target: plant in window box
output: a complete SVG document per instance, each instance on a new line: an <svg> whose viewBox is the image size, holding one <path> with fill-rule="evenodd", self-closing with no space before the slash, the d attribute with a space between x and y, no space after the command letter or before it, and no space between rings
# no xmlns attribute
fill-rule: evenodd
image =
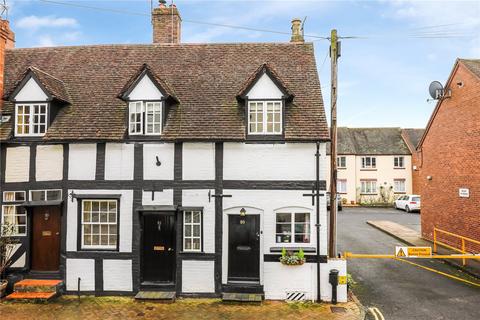
<svg viewBox="0 0 480 320"><path fill-rule="evenodd" d="M6 289L9 282L4 278L6 270L12 263L11 258L15 244L14 240L11 236L14 234L15 228L13 225L5 221L1 226L0 235L0 298L2 298L5 294Z"/></svg>
<svg viewBox="0 0 480 320"><path fill-rule="evenodd" d="M292 251L288 251L284 248L282 248L282 253L280 259L279 259L282 264L292 266L299 265L303 265L306 261L304 252L301 248L295 253Z"/></svg>

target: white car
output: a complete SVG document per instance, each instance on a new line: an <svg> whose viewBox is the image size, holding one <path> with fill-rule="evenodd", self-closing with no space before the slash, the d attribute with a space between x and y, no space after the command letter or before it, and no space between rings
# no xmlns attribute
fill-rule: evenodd
<svg viewBox="0 0 480 320"><path fill-rule="evenodd" d="M404 210L408 213L415 211L420 211L421 205L421 199L419 195L404 195L395 200L394 205L395 209L400 209Z"/></svg>

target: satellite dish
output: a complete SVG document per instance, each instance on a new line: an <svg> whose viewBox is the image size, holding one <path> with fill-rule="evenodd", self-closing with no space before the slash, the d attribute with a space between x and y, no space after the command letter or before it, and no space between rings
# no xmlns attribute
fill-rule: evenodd
<svg viewBox="0 0 480 320"><path fill-rule="evenodd" d="M433 81L429 86L429 93L432 98L436 100L440 99L443 97L444 93L444 89L442 84L438 81Z"/></svg>

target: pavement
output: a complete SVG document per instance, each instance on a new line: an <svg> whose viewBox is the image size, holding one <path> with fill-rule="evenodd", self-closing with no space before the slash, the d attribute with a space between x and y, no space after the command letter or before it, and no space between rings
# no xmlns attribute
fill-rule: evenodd
<svg viewBox="0 0 480 320"><path fill-rule="evenodd" d="M410 246L427 247L433 247L433 242L422 238L420 232L395 222L382 220L375 220L366 222L368 224L392 236ZM458 268L460 268L464 271L480 279L480 260L476 260L470 259L466 260L466 264L464 266L461 259L445 259L444 261ZM437 245L437 254L446 255L459 254L459 252Z"/></svg>
<svg viewBox="0 0 480 320"><path fill-rule="evenodd" d="M480 288L402 262L389 259L350 259L348 263L348 271L355 282L350 285L353 291L365 308L378 308L386 319L411 320L409 319L434 320L450 319L475 320L480 319L478 307L480 303ZM371 220L392 221L416 231L420 232L420 217L418 213L408 214L402 211L386 208L346 208L338 214L338 246L339 252L348 251L355 253L394 254L395 246L402 246L403 242L367 224ZM418 264L474 282L478 280L439 259L422 259Z"/></svg>
<svg viewBox="0 0 480 320"><path fill-rule="evenodd" d="M97 319L105 320L138 319L164 319L175 320L179 319L192 320L196 319L261 320L298 319L357 320L364 319L363 311L358 304L353 301L346 303L340 303L335 306L323 303L319 304L306 302L302 303L288 303L280 301L265 301L260 304L241 304L223 303L218 299L177 299L175 303L139 302L130 297L81 297L80 301L76 296L63 296L51 302L42 304L15 302L0 302L0 320L28 320L33 319L37 320L50 319L82 320Z"/></svg>

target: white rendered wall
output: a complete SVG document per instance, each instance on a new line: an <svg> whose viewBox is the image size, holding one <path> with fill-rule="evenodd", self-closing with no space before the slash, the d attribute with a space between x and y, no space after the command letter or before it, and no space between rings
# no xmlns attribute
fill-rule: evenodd
<svg viewBox="0 0 480 320"><path fill-rule="evenodd" d="M132 268L132 260L125 260L103 259L103 291L133 291Z"/></svg>
<svg viewBox="0 0 480 320"><path fill-rule="evenodd" d="M316 263L306 263L300 266L286 266L278 262L265 262L264 271L264 285L265 299L280 300L286 299L287 292L297 291L306 293L306 300L315 300L317 295L316 290Z"/></svg>
<svg viewBox="0 0 480 320"><path fill-rule="evenodd" d="M48 97L38 84L33 78L30 78L23 87L17 94L14 98L14 100L19 102L23 101L27 102L36 101L45 101L49 98Z"/></svg>
<svg viewBox="0 0 480 320"><path fill-rule="evenodd" d="M145 75L142 78L128 96L129 100L161 100L163 96L149 77Z"/></svg>
<svg viewBox="0 0 480 320"><path fill-rule="evenodd" d="M188 207L203 207L203 251L207 253L215 253L215 201L212 197L212 202L208 202L208 189L202 189L200 190L182 190L182 205Z"/></svg>
<svg viewBox="0 0 480 320"><path fill-rule="evenodd" d="M321 301L331 301L332 297L332 287L329 281L329 274L331 269L335 269L339 271L339 276L347 276L347 264L346 260L342 259L328 259L328 263L324 263L320 264L320 277ZM337 285L337 302L347 302L347 284Z"/></svg>
<svg viewBox="0 0 480 320"><path fill-rule="evenodd" d="M264 73L246 95L250 99L280 99L284 96L280 90L267 74Z"/></svg>
<svg viewBox="0 0 480 320"><path fill-rule="evenodd" d="M104 195L121 194L119 205L120 210L119 215L119 222L120 226L119 235L119 252L132 252L133 212L133 190L74 190L68 189L68 195L73 191L75 195L87 194ZM67 236L66 245L67 251L77 251L77 242L78 210L78 199L74 198L72 202L69 198L67 206Z"/></svg>
<svg viewBox="0 0 480 320"><path fill-rule="evenodd" d="M68 179L70 180L95 180L96 168L96 144L69 144Z"/></svg>
<svg viewBox="0 0 480 320"><path fill-rule="evenodd" d="M154 198L152 201L152 192L150 191L143 191L142 196L142 205L173 205L173 189L165 189L162 191L155 191L154 194Z"/></svg>
<svg viewBox="0 0 480 320"><path fill-rule="evenodd" d="M8 147L6 151L6 161L5 178L5 182L25 182L29 181L30 157L30 147Z"/></svg>
<svg viewBox="0 0 480 320"><path fill-rule="evenodd" d="M78 278L81 278L80 287L80 291L95 291L95 259L66 259L66 291L77 291L78 287Z"/></svg>
<svg viewBox="0 0 480 320"><path fill-rule="evenodd" d="M182 260L182 292L187 293L211 293L215 292L214 267L214 261Z"/></svg>
<svg viewBox="0 0 480 320"><path fill-rule="evenodd" d="M134 164L134 144L106 143L105 160L105 180L133 180Z"/></svg>
<svg viewBox="0 0 480 320"><path fill-rule="evenodd" d="M57 181L62 180L63 176L63 145L37 145L36 162L36 181Z"/></svg>
<svg viewBox="0 0 480 320"><path fill-rule="evenodd" d="M224 143L224 180L315 180L315 158L316 146L312 143L261 144L229 143ZM321 148L320 152L322 156L321 162L321 181L326 175L326 165L324 161L325 153L325 144L321 144Z"/></svg>
<svg viewBox="0 0 480 320"><path fill-rule="evenodd" d="M215 143L184 143L182 155L183 159L183 180L215 180Z"/></svg>
<svg viewBox="0 0 480 320"><path fill-rule="evenodd" d="M244 207L247 211L247 214L260 214L260 229L263 233L260 238L261 251L260 254L261 267L260 272L260 281L265 285L262 272L263 260L263 254L270 254L270 247L316 247L316 232L315 227L316 219L315 208L311 202L311 198L302 196L306 190L224 190L224 194L232 195L232 197L223 199L224 214L223 219L222 283L226 283L228 270L228 214L239 214L239 210ZM304 212L310 212L310 222L311 232L310 243L301 244L289 243L276 243L275 234L276 221L275 212L292 210L297 208ZM327 255L327 228L326 205L325 195L320 198L320 254Z"/></svg>
<svg viewBox="0 0 480 320"><path fill-rule="evenodd" d="M163 143L161 144L144 144L143 149L143 160L144 180L173 180L174 174L174 143ZM156 164L156 159L157 155L162 165L158 166Z"/></svg>

